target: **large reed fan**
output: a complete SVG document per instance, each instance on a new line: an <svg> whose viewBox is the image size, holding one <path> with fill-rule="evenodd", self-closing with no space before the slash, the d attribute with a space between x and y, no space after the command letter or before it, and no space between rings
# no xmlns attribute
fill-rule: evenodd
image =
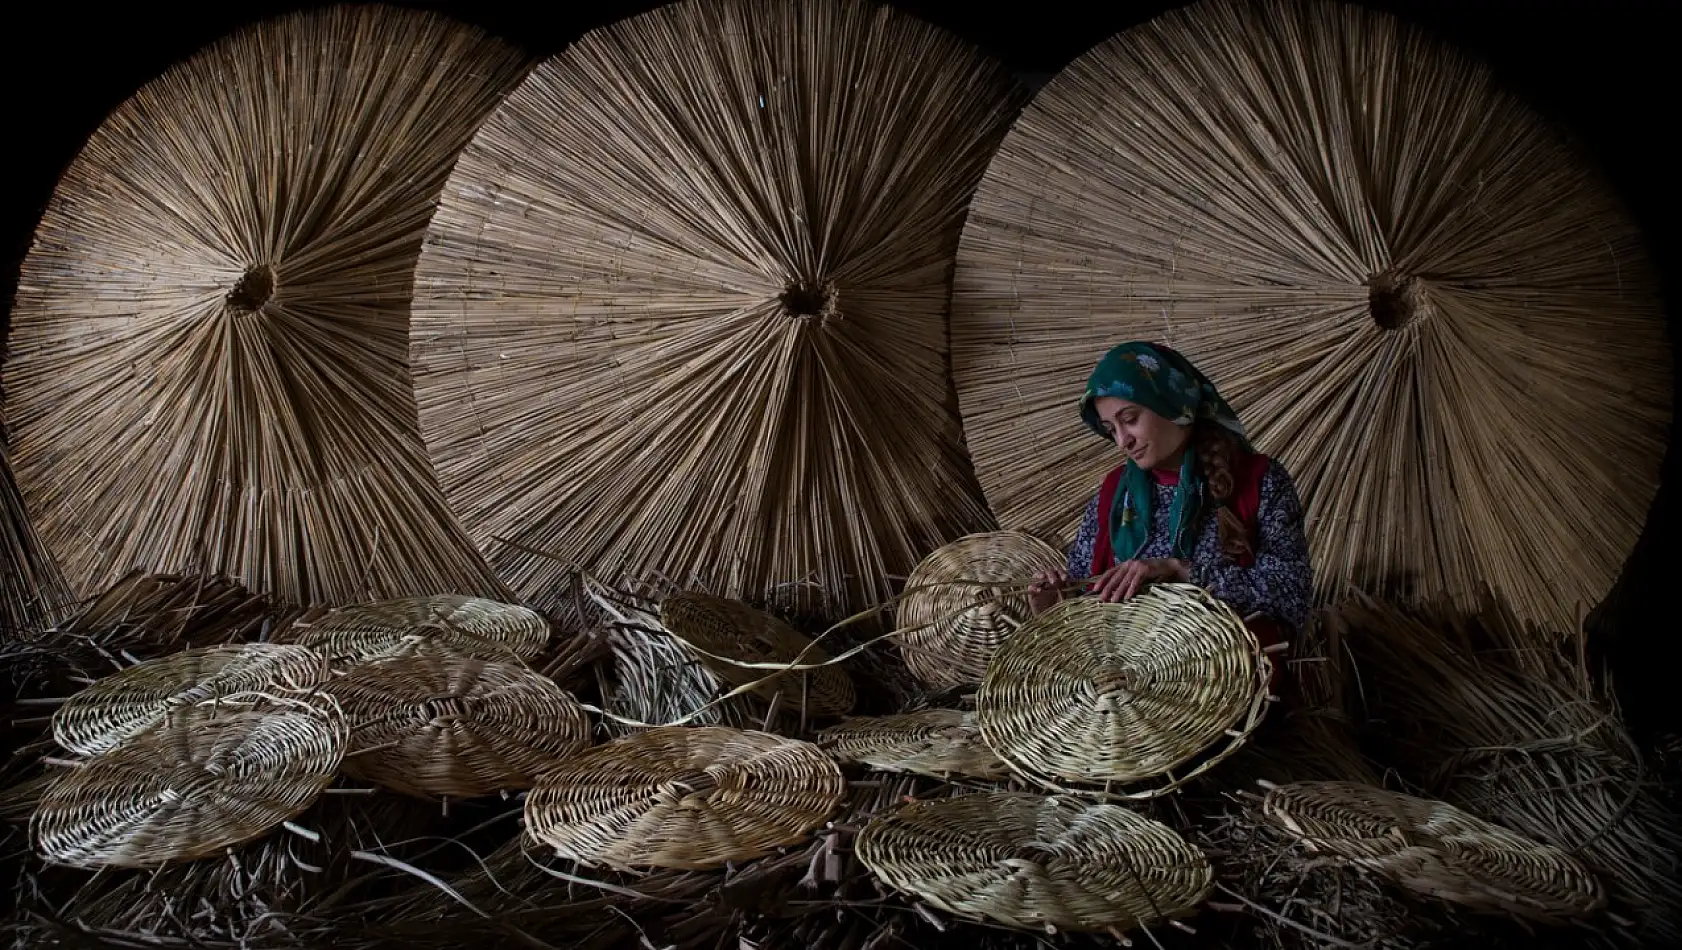
<svg viewBox="0 0 1682 950"><path fill-rule="evenodd" d="M133 569L229 574L289 602L333 602L428 592L500 593L494 576L452 519L419 439L408 368L408 309L414 264L435 199L461 146L529 65L519 51L478 31L430 14L376 6L330 8L263 22L214 43L146 85L106 119L62 178L23 264L6 375L17 476L43 539L79 593L98 592Z"/></svg>
<svg viewBox="0 0 1682 950"><path fill-rule="evenodd" d="M417 273L412 354L423 432L451 504L507 582L531 602L545 604L573 564L610 578L659 572L683 585L813 607L855 604L885 594L886 574L907 572L925 552L991 522L962 448L945 364L950 265L967 200L1017 103L1003 70L953 37L893 10L852 0L686 0L597 30L537 68L489 119L459 161L433 222Z"/></svg>
<svg viewBox="0 0 1682 950"><path fill-rule="evenodd" d="M1670 409L1670 355L1652 276L1633 223L1589 164L1479 65L1387 15L1332 3L1206 0L1118 35L1083 55L1043 88L1007 137L978 190L959 250L952 333L955 383L979 479L1003 526L1067 536L1117 452L1082 428L1076 409L1086 376L1107 347L1131 338L1168 342L1200 364L1240 412L1259 447L1286 462L1308 504L1310 538L1323 593L1361 586L1405 599L1447 596L1465 607L1491 591L1527 622L1565 634L1610 586L1639 533L1657 485Z"/></svg>

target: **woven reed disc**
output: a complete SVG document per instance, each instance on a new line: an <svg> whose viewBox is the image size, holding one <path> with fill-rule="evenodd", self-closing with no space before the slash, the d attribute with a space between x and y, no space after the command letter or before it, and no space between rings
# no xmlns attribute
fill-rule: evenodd
<svg viewBox="0 0 1682 950"><path fill-rule="evenodd" d="M973 713L947 709L935 709L883 717L855 717L820 732L819 744L843 762L861 764L888 771L917 773L945 779L956 775L998 781L1009 777L1009 769L984 742Z"/></svg>
<svg viewBox="0 0 1682 950"><path fill-rule="evenodd" d="M1067 559L1044 541L1021 532L992 532L967 536L934 551L910 574L898 614L898 627L915 629L896 638L906 665L917 678L935 690L978 684L995 649L1032 613L1026 595L1003 597L1000 589L971 584L953 585L954 581L997 583L1018 587L1040 571L1064 568Z"/></svg>
<svg viewBox="0 0 1682 950"><path fill-rule="evenodd" d="M201 49L142 87L103 122L60 179L21 268L4 377L14 470L42 539L80 597L100 592L131 569L223 573L290 604L340 604L365 599L370 586L384 597L450 591L503 597L504 589L449 509L421 442L408 363L410 290L427 223L455 159L488 112L523 78L530 62L522 51L475 28L426 12L374 3L298 12L250 25Z"/></svg>
<svg viewBox="0 0 1682 950"><path fill-rule="evenodd" d="M515 665L462 656L426 654L378 661L355 667L333 682L327 691L339 701L351 729L352 745L344 766L347 775L413 796L468 798L530 786L538 772L590 745L590 723L578 701L548 678Z"/></svg>
<svg viewBox="0 0 1682 950"><path fill-rule="evenodd" d="M699 869L760 857L777 847L797 843L832 815L847 788L836 760L812 744L765 733L721 727L661 727L591 749L542 775L525 801L525 823L530 833L565 857L590 865L623 868L642 866Z"/></svg>
<svg viewBox="0 0 1682 950"><path fill-rule="evenodd" d="M831 657L813 642L778 619L739 602L696 592L686 592L666 598L659 607L662 625L676 638L696 651L704 663L732 688L766 680L753 691L768 699L782 693L781 703L797 709L803 701L809 714L820 716L841 715L851 711L856 698L851 678L840 666L823 666L818 669L777 674L775 670L744 667L738 663L771 663L811 665L826 663Z"/></svg>
<svg viewBox="0 0 1682 950"><path fill-rule="evenodd" d="M494 660L530 659L542 652L552 634L548 621L528 607L456 594L398 599L346 607L309 624L297 637L297 642L339 660L362 661L409 653L445 652Z"/></svg>
<svg viewBox="0 0 1682 950"><path fill-rule="evenodd" d="M0 406L0 548L9 554L0 564L0 629L9 637L33 640L72 611L76 600L64 575L43 543L27 510L12 469L3 419L3 406Z"/></svg>
<svg viewBox="0 0 1682 950"><path fill-rule="evenodd" d="M1090 596L1068 600L1030 620L996 652L976 696L977 722L993 751L1031 774L1083 782L1136 781L1161 775L1210 746L1237 723L1256 698L1258 685L1255 638L1227 606L1192 585L1156 585L1125 603L1107 605Z"/></svg>
<svg viewBox="0 0 1682 950"><path fill-rule="evenodd" d="M1571 855L1480 819L1443 802L1415 797L1360 783L1321 781L1292 783L1271 788L1263 799L1262 814L1314 850L1326 852L1377 872L1409 890L1487 912L1499 912L1543 923L1590 915L1605 906L1606 897L1598 877Z"/></svg>
<svg viewBox="0 0 1682 950"><path fill-rule="evenodd" d="M540 66L493 112L459 160L438 208L416 273L412 355L421 426L443 487L468 529L521 598L544 610L555 608L572 564L611 581L660 573L725 595L830 613L849 613L883 601L925 550L992 524L965 457L945 366L949 269L968 195L1019 102L1008 74L967 42L885 5L861 0L681 0L592 31Z"/></svg>
<svg viewBox="0 0 1682 950"><path fill-rule="evenodd" d="M976 472L1001 527L1071 539L1085 506L1120 457L1082 425L1076 406L1092 367L1111 346L1134 338L1171 344L1205 371L1244 420L1254 443L1287 466L1305 503L1317 586L1328 601L1358 590L1421 604L1450 598L1460 610L1475 611L1490 591L1526 625L1575 636L1581 605L1601 602L1634 547L1657 491L1670 428L1673 364L1658 280L1637 222L1587 157L1481 64L1394 16L1355 4L1314 0L1203 0L1166 13L1091 48L1043 85L1000 146L970 206L953 279L953 377Z"/></svg>
<svg viewBox="0 0 1682 950"><path fill-rule="evenodd" d="M1018 793L988 792L941 800L915 801L871 820L854 842L859 860L886 883L958 916L1036 930L1049 926L1068 931L1119 931L1188 914L1198 907L1212 888L1213 872L1204 853L1166 826L1121 806Z"/></svg>
<svg viewBox="0 0 1682 950"><path fill-rule="evenodd" d="M64 773L44 793L30 823L37 852L48 861L86 867L148 867L206 857L256 837L305 810L334 778L347 742L344 722L337 714L318 709L280 708L241 711L206 705L186 710L112 751Z"/></svg>
<svg viewBox="0 0 1682 950"><path fill-rule="evenodd" d="M316 686L329 676L324 656L302 646L265 643L249 644L192 649L143 662L106 677L71 697L52 716L54 739L63 747L83 755L100 755L118 747L179 710L233 694L271 689L300 690Z"/></svg>

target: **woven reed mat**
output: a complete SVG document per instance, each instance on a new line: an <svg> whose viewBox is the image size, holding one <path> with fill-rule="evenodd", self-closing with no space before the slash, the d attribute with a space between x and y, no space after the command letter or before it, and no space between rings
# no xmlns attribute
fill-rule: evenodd
<svg viewBox="0 0 1682 950"><path fill-rule="evenodd" d="M832 815L847 788L836 760L812 744L765 733L721 727L662 727L591 749L539 777L524 806L527 831L565 857L587 864L622 869L639 866L700 869L757 858L780 846L795 844Z"/></svg>
<svg viewBox="0 0 1682 950"><path fill-rule="evenodd" d="M1192 585L1158 585L1122 604L1106 604L1089 597L1065 601L1028 622L994 654L976 698L977 721L990 748L1030 777L1052 777L1080 782L1131 782L1162 776L1229 734L1236 741L1224 749L1228 755L1248 732L1233 732L1247 712L1246 731L1258 723L1265 696L1266 666L1253 635L1227 606ZM1182 781L1218 761L1212 758L1176 781Z"/></svg>
<svg viewBox="0 0 1682 950"><path fill-rule="evenodd" d="M538 772L590 745L590 723L578 701L548 678L517 666L474 657L430 654L376 661L351 669L327 688L342 706L353 736L344 767L345 774L411 796L468 798L531 785Z"/></svg>
<svg viewBox="0 0 1682 950"><path fill-rule="evenodd" d="M551 637L551 626L541 615L523 606L458 594L395 599L345 607L302 628L296 636L297 643L319 650L336 660L358 661L441 650L493 660L530 659L541 653Z"/></svg>
<svg viewBox="0 0 1682 950"><path fill-rule="evenodd" d="M882 770L915 773L943 779L960 776L998 781L1010 777L1009 769L984 742L973 713L947 709L931 709L918 712L880 717L853 717L820 733L818 744L845 763L858 763Z"/></svg>
<svg viewBox="0 0 1682 950"><path fill-rule="evenodd" d="M329 671L324 657L302 646L261 643L191 649L138 664L100 680L70 698L52 717L54 739L64 748L90 757L108 752L181 709L229 695L275 688L304 691L326 680Z"/></svg>
<svg viewBox="0 0 1682 950"><path fill-rule="evenodd" d="M1029 534L1004 531L970 535L939 548L919 563L907 580L906 593L898 610L899 646L906 665L922 683L939 690L978 684L995 649L1032 614L1026 595L1003 596L1005 591L972 582L1018 585L1040 571L1063 568L1067 560L1051 546Z"/></svg>
<svg viewBox="0 0 1682 950"><path fill-rule="evenodd" d="M106 755L88 760L57 778L45 791L30 822L37 852L47 861L86 867L149 867L201 858L257 837L305 810L333 779L346 747L347 733L342 715L329 706L292 702L238 710L229 705L206 704L185 709Z"/></svg>
<svg viewBox="0 0 1682 950"><path fill-rule="evenodd" d="M1402 794L1359 783L1324 781L1273 786L1263 798L1262 813L1312 850L1326 852L1380 874L1406 889L1480 910L1551 924L1591 914L1605 907L1605 896L1599 880L1571 855L1475 817L1445 803Z"/></svg>
<svg viewBox="0 0 1682 950"><path fill-rule="evenodd" d="M776 618L736 601L697 592L684 592L666 598L660 605L661 624L676 638L698 652L702 660L733 688L763 681L753 692L772 700L781 692L780 702L818 716L843 715L852 710L855 700L854 687L847 673L838 666L777 674L775 670L746 667L742 663L764 663L812 665L826 663L831 657L820 647Z"/></svg>
<svg viewBox="0 0 1682 950"><path fill-rule="evenodd" d="M855 854L876 875L896 889L914 894L950 914L1025 928L1079 931L1120 931L1185 915L1203 902L1213 883L1208 858L1168 827L1121 806L1010 792L985 792L944 800L916 801L872 820L855 840Z"/></svg>

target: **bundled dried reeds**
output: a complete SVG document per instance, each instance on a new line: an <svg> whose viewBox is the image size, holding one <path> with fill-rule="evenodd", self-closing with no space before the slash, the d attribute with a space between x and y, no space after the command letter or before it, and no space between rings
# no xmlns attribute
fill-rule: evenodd
<svg viewBox="0 0 1682 950"><path fill-rule="evenodd" d="M1068 538L1115 452L1083 430L1074 405L1095 360L1115 343L1140 338L1172 344L1199 364L1250 424L1255 442L1288 465L1305 499L1317 580L1327 595L1360 588L1404 601L1449 597L1466 610L1489 588L1525 622L1560 636L1576 632L1582 612L1610 589L1640 530L1657 487L1670 414L1671 360L1656 283L1636 226L1594 167L1479 64L1392 16L1351 4L1303 0L1204 0L1117 35L1081 56L1043 87L1013 127L977 189L958 254L952 313L953 374L977 475L1003 527Z"/></svg>
<svg viewBox="0 0 1682 950"><path fill-rule="evenodd" d="M969 195L1018 100L1006 71L954 37L887 7L856 0L698 0L674 3L590 33L541 66L492 114L454 168L417 269L412 356L422 429L445 491L463 523L518 595L548 610L569 570L586 569L613 582L658 570L727 595L840 613L877 601L930 548L991 523L963 451L945 362L950 260Z"/></svg>
<svg viewBox="0 0 1682 950"><path fill-rule="evenodd" d="M259 23L207 47L139 90L100 126L60 181L21 269L4 380L15 472L42 539L78 595L91 596L133 569L226 574L290 604L333 603L421 593L502 593L487 565L453 521L421 445L408 369L408 311L415 259L435 201L456 156L486 113L525 74L525 54L498 40L430 13L378 6L338 6Z"/></svg>
<svg viewBox="0 0 1682 950"><path fill-rule="evenodd" d="M1573 855L1602 876L1611 900L1609 913L1600 921L1603 941L1631 946L1658 946L1682 943L1682 819L1620 721L1616 705L1592 687L1583 669L1552 651L1529 646L1505 615L1491 612L1475 617L1404 610L1362 597L1340 605L1331 616L1341 627L1361 690L1355 699L1366 748L1421 792Z"/></svg>

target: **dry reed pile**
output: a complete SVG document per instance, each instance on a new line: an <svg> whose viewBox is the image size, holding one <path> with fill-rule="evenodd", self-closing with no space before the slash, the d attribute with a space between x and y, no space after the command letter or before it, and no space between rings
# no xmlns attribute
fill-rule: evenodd
<svg viewBox="0 0 1682 950"><path fill-rule="evenodd" d="M1360 598L1340 606L1331 617L1341 628L1361 692L1351 697L1367 749L1412 788L1578 857L1603 878L1612 903L1597 940L1608 945L1661 946L1682 942L1682 818L1620 720L1616 706L1590 683L1585 669L1519 633L1509 617L1495 612L1452 620Z"/></svg>
<svg viewBox="0 0 1682 950"><path fill-rule="evenodd" d="M423 234L452 162L484 116L527 69L525 54L480 32L428 13L381 6L341 6L264 21L207 47L144 86L99 127L61 179L22 266L4 372L12 465L40 537L78 596L97 594L132 569L234 575L256 590L293 603L334 603L420 593L503 591L450 513L420 442L408 365L410 289Z"/></svg>
<svg viewBox="0 0 1682 950"><path fill-rule="evenodd" d="M1449 598L1468 611L1489 587L1525 622L1565 636L1577 630L1582 611L1607 593L1634 544L1656 491L1670 415L1671 361L1656 284L1635 223L1591 165L1478 63L1391 16L1349 4L1292 0L1204 0L1117 35L1079 57L1042 88L1003 141L974 197L957 257L952 314L953 374L977 475L1002 526L1067 539L1114 454L1083 429L1073 406L1097 357L1123 339L1161 340L1189 355L1251 424L1255 442L1287 463L1306 501L1318 582L1328 596L1361 589L1401 601ZM1593 438L1521 436L1541 417ZM1562 471L1574 472L1571 492L1538 493Z"/></svg>

